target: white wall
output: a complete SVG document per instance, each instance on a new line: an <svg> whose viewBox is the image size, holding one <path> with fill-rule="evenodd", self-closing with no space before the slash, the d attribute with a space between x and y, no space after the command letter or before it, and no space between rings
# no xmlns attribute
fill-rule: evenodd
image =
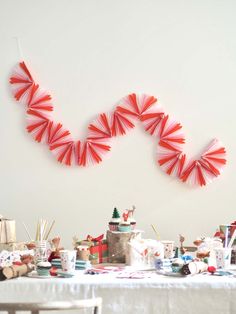
<svg viewBox="0 0 236 314"><path fill-rule="evenodd" d="M236 23L235 16L236 2L219 0L183 1L138 0L121 1L101 0L97 1L65 0L38 1L22 0L0 0L0 139L1 143L0 162L0 214L17 219L18 240L27 240L21 223L23 219L32 231L38 218L57 219L54 234L60 234L66 247L70 245L72 236L77 233L81 238L89 233L95 235L105 231L114 206L123 209L135 203L137 209L136 216L139 227L145 230L147 237L154 237L150 224L155 224L164 239L177 239L179 233L185 234L189 243L198 235L211 235L219 224L236 219L235 210L236 160L235 127ZM110 159L100 165L84 169L64 167L57 163L45 147L33 141L24 129L25 121L25 109L12 99L7 81L12 68L20 58L14 36L20 37L23 57L39 83L49 91L53 97L55 108L54 116L72 131L76 138L83 136L88 124L98 113L111 110L118 99L131 92L144 92L159 97L167 112L182 123L187 140L186 150L193 155L200 152L212 138L219 137L228 150L228 164L222 176L205 188L192 189L179 181L166 176L155 164L155 142L141 128L137 128L125 137L115 139Z"/></svg>

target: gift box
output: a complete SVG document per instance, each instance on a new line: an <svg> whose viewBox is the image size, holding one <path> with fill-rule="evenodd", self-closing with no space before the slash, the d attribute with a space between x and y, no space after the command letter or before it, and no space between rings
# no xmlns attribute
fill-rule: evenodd
<svg viewBox="0 0 236 314"><path fill-rule="evenodd" d="M16 242L16 235L15 220L8 219L2 218L0 215L0 243L12 243Z"/></svg>
<svg viewBox="0 0 236 314"><path fill-rule="evenodd" d="M105 235L101 235L100 237L94 238L90 236L87 236L87 238L88 239L77 242L77 245L85 245L89 247L90 253L90 258L89 258L93 264L102 263L106 263L108 258L108 247L107 240L102 238Z"/></svg>

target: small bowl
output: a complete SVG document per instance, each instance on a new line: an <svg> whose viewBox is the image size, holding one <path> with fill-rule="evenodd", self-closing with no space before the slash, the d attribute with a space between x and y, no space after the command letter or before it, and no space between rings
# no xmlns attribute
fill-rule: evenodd
<svg viewBox="0 0 236 314"><path fill-rule="evenodd" d="M50 262L44 261L46 262L41 261L43 262L39 262L37 265L36 269L39 276L50 276L50 270L52 266Z"/></svg>
<svg viewBox="0 0 236 314"><path fill-rule="evenodd" d="M50 276L50 268L52 267L37 267L37 272L39 276Z"/></svg>

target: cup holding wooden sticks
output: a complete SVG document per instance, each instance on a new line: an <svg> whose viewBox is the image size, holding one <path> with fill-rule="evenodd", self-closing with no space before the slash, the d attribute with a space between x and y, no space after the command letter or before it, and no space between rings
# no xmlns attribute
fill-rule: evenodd
<svg viewBox="0 0 236 314"><path fill-rule="evenodd" d="M35 241L31 236L29 230L25 224L26 223L22 222L23 225L28 237L30 241L30 242L26 243L27 248L31 250L33 249L34 251L35 259L34 257L35 264L42 261L47 261L50 254L48 238L55 223L55 219L49 227L49 225L47 220L41 218L40 220L39 218L36 229Z"/></svg>
<svg viewBox="0 0 236 314"><path fill-rule="evenodd" d="M47 261L48 260L48 256L47 243L49 243L45 240L41 240L43 241L36 241L35 243L34 256L35 264L36 264L43 261Z"/></svg>

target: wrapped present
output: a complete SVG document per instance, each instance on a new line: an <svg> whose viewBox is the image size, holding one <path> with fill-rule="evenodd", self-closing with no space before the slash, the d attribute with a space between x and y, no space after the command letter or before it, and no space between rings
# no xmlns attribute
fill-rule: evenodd
<svg viewBox="0 0 236 314"><path fill-rule="evenodd" d="M75 244L80 245L88 246L90 251L90 259L93 264L102 263L106 263L108 258L108 247L107 240L103 239L104 235L103 234L98 237L95 238L89 235L88 235L86 240L79 241Z"/></svg>
<svg viewBox="0 0 236 314"><path fill-rule="evenodd" d="M16 242L16 235L15 220L8 219L4 218L0 215L0 243L11 243Z"/></svg>

